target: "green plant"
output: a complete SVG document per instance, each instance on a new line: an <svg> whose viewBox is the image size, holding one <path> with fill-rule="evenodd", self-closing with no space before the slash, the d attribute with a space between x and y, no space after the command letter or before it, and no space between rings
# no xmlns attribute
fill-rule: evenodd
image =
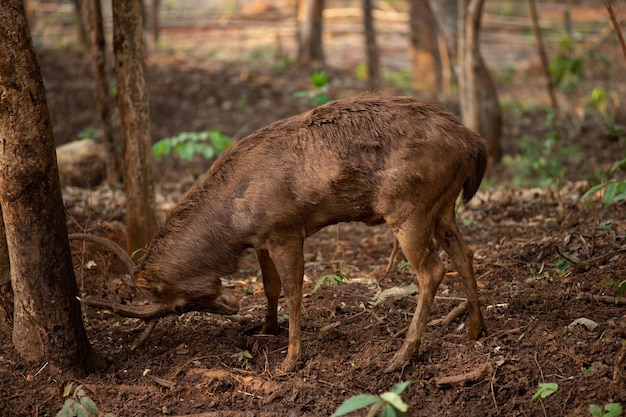
<svg viewBox="0 0 626 417"><path fill-rule="evenodd" d="M408 386L414 383L414 381L407 381L402 383L394 385L389 392L386 392L378 396L370 394L362 394L354 396L344 401L338 409L333 413L331 417L339 417L366 407L371 406L367 417L372 417L378 414L382 417L399 417L406 416L409 409L409 405L403 401L400 396Z"/></svg>
<svg viewBox="0 0 626 417"><path fill-rule="evenodd" d="M592 91L587 102L587 107L594 109L604 116L606 118L610 117L608 95L606 91L603 87L595 87Z"/></svg>
<svg viewBox="0 0 626 417"><path fill-rule="evenodd" d="M560 256L558 260L555 262L554 269L562 276L566 276L569 272L570 268L571 268L573 263L578 262L580 259L575 255L570 254L565 252L564 256Z"/></svg>
<svg viewBox="0 0 626 417"><path fill-rule="evenodd" d="M614 279L610 280L605 283L605 287L609 288L613 288L615 291L615 299L619 299L623 296L626 291L626 279L620 279Z"/></svg>
<svg viewBox="0 0 626 417"><path fill-rule="evenodd" d="M536 280L538 280L544 278L549 278L550 275L548 271L544 271L544 266L543 264L539 270L533 267L529 268L529 272L532 278Z"/></svg>
<svg viewBox="0 0 626 417"><path fill-rule="evenodd" d="M245 369L249 369L249 360L253 358L249 351L248 350L244 350L242 351L241 351L231 355L231 357L237 359L239 362L241 367Z"/></svg>
<svg viewBox="0 0 626 417"><path fill-rule="evenodd" d="M314 293L319 290L320 287L326 283L332 286L340 285L346 277L347 278L346 274L340 271L337 271L333 274L325 275L320 278L315 285L311 292Z"/></svg>
<svg viewBox="0 0 626 417"><path fill-rule="evenodd" d="M603 408L597 405L593 404L589 405L589 411L593 416L598 417L614 417L621 416L623 411L620 403L609 403L605 404Z"/></svg>
<svg viewBox="0 0 626 417"><path fill-rule="evenodd" d="M558 391L559 387L557 383L538 383L539 387L537 391L531 399L531 402L535 402L539 399L544 399Z"/></svg>
<svg viewBox="0 0 626 417"><path fill-rule="evenodd" d="M63 393L63 397L65 400L63 407L56 415L56 417L71 417L75 416L80 417L99 417L99 410L95 403L87 395L81 384L75 385L75 382L71 382L65 386ZM106 417L116 417L112 414L108 413L103 416Z"/></svg>
<svg viewBox="0 0 626 417"><path fill-rule="evenodd" d="M192 174L195 178L199 175L196 171L192 163L194 157L198 155L208 159L215 157L222 153L231 143L229 138L217 130L197 132L183 132L176 136L162 139L156 142L152 147L152 155L159 162L165 155L172 155L176 158L182 160L186 167Z"/></svg>
<svg viewBox="0 0 626 417"><path fill-rule="evenodd" d="M78 133L77 137L80 139L95 139L100 137L102 133L101 130L91 125L90 125Z"/></svg>
<svg viewBox="0 0 626 417"><path fill-rule="evenodd" d="M311 90L299 91L293 94L293 98L308 97L311 101L312 106L316 106L328 103L331 100L328 94L329 80L327 74L323 71L316 71L308 78L314 87Z"/></svg>
<svg viewBox="0 0 626 417"><path fill-rule="evenodd" d="M513 156L505 155L502 162L514 170L513 179L514 185L518 187L529 186L547 187L556 185L565 172L565 166L564 161L578 154L578 148L563 141L560 134L561 126L555 122L555 116L553 112L548 112L544 125L547 129L544 141L532 136L524 136L518 141L519 151L518 155Z"/></svg>
<svg viewBox="0 0 626 417"><path fill-rule="evenodd" d="M606 207L616 202L626 199L626 181L611 178L600 183L592 187L582 195L582 201L603 190L603 200ZM606 177L614 176L619 171L626 171L626 158L625 158L615 162L607 172Z"/></svg>
<svg viewBox="0 0 626 417"><path fill-rule="evenodd" d="M549 64L549 71L554 81L555 86L567 89L572 89L578 86L583 69L584 59L582 56L576 54L574 47L575 43L572 35L567 35L558 40L558 47L556 55Z"/></svg>
<svg viewBox="0 0 626 417"><path fill-rule="evenodd" d="M190 162L194 156L199 155L209 159L223 152L231 143L229 138L216 130L211 131L197 132L183 132L176 136L162 139L156 142L152 147L152 155L157 161L161 160L163 156L172 154L177 157Z"/></svg>

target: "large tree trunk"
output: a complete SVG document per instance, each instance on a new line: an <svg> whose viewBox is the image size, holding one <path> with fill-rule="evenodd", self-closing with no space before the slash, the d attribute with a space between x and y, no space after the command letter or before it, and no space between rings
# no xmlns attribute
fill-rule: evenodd
<svg viewBox="0 0 626 417"><path fill-rule="evenodd" d="M323 21L322 17L324 6L324 0L298 0L297 5L298 44L297 63L303 65L309 65L314 62L324 62L323 44L322 46Z"/></svg>
<svg viewBox="0 0 626 417"><path fill-rule="evenodd" d="M116 75L117 79L117 99L121 120L123 159L123 175L127 199L126 208L126 224L130 252L142 248L151 240L157 228L155 200L151 163L151 141L149 127L148 93L145 85L144 68L144 49L142 37L142 12L140 0L113 0L114 46Z"/></svg>
<svg viewBox="0 0 626 417"><path fill-rule="evenodd" d="M438 47L438 38L437 27L435 23L433 15L427 0L410 0L410 54L412 62L412 78L414 85L418 88L423 90L438 91L442 89L442 70Z"/></svg>
<svg viewBox="0 0 626 417"><path fill-rule="evenodd" d="M111 125L109 94L109 86L107 81L106 66L106 43L104 33L101 6L100 0L83 0L83 9L90 28L90 32L92 63L92 70L95 84L94 93L98 122L102 134L101 139L107 153L106 172L106 180L109 185L118 184L121 178L119 153L114 138Z"/></svg>
<svg viewBox="0 0 626 417"><path fill-rule="evenodd" d="M379 89L381 80L378 49L376 42L376 34L374 25L374 21L372 13L372 0L362 0L363 18L365 39L366 51L367 83L367 89L373 91Z"/></svg>
<svg viewBox="0 0 626 417"><path fill-rule="evenodd" d="M486 139L488 143L488 154L490 163L497 163L501 158L502 154L500 142L502 126L502 116L495 84L480 54L479 45L479 31L483 0L429 0L429 4L440 29L446 37L449 50L455 63L455 71L459 81L460 101L463 122Z"/></svg>
<svg viewBox="0 0 626 417"><path fill-rule="evenodd" d="M53 137L42 78L34 51L22 0L8 0L0 9L0 126L0 199L6 234L15 304L12 339L16 349L26 360L47 361L56 368L79 371L84 369L91 351L82 322L80 305L76 298L78 291L73 270L65 216L59 181Z"/></svg>

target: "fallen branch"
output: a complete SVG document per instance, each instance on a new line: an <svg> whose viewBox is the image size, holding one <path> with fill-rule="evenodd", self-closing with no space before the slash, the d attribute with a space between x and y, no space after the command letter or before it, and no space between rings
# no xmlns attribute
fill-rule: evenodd
<svg viewBox="0 0 626 417"><path fill-rule="evenodd" d="M465 385L477 382L492 374L494 370L491 362L487 362L481 365L480 365L474 370L470 372L463 374L444 377L436 378L434 380L437 387L439 388L443 386L454 385Z"/></svg>
<svg viewBox="0 0 626 417"><path fill-rule="evenodd" d="M583 293L582 298L588 301L595 302L601 302L609 304L620 305L626 305L626 299L622 298L617 298L614 296L609 296L595 295L587 293Z"/></svg>
<svg viewBox="0 0 626 417"><path fill-rule="evenodd" d="M467 302L465 301L463 302L462 302L456 307L450 311L442 321L441 324L445 326L448 326L455 320L459 317L463 315L467 310Z"/></svg>

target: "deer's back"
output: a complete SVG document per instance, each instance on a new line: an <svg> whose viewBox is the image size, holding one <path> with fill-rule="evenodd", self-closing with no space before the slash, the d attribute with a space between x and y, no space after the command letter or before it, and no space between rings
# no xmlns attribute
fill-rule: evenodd
<svg viewBox="0 0 626 417"><path fill-rule="evenodd" d="M431 205L452 189L456 198L478 153L485 151L482 140L458 122L455 117L437 105L421 102L409 97L394 97L363 96L333 102L297 116L276 122L239 141L222 155L188 197L215 201L231 213L231 226L242 235L248 235L252 245L281 229L300 228L307 236L327 225L345 221L363 221L370 224L383 222L393 210L410 210Z"/></svg>

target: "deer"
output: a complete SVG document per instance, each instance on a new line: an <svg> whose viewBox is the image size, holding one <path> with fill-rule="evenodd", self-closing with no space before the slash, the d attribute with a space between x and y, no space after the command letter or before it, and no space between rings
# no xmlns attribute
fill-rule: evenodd
<svg viewBox="0 0 626 417"><path fill-rule="evenodd" d="M435 294L446 272L438 251L445 251L460 276L467 299L468 337L476 341L485 331L473 268L473 252L466 243L456 222L458 196L465 205L474 197L482 181L487 165L486 142L441 106L409 97L393 97L366 94L330 102L301 114L274 122L236 142L223 153L191 188L184 193L148 246L143 260L137 266L125 255L137 286L151 296L152 304L137 306L117 304L107 300L81 300L87 305L111 310L122 316L148 319L148 333L159 317L190 311L200 311L228 315L238 312L239 297L223 289L221 278L237 271L238 259L246 248L254 248L259 263L267 306L262 333L277 334L279 330L277 311L281 290L284 295L288 314L288 350L280 368L287 373L295 370L302 358L301 316L304 269L303 241L326 226L344 222L361 222L367 225L387 224L414 270L419 286L416 308L402 345L389 362L385 371L390 372L406 366L418 351ZM69 238L95 241L111 247L109 240L79 233ZM111 248L120 256L125 256L124 248Z"/></svg>

